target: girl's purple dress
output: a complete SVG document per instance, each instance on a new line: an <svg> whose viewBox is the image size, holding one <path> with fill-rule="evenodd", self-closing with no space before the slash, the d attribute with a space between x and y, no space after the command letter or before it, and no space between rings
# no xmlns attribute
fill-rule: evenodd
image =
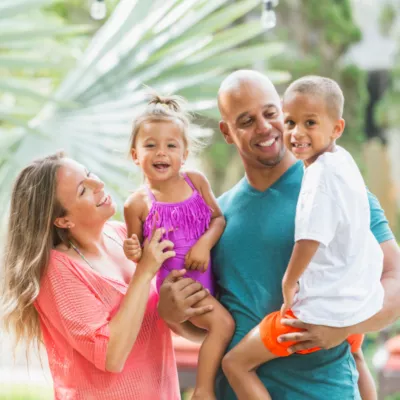
<svg viewBox="0 0 400 400"><path fill-rule="evenodd" d="M163 239L168 239L174 243L174 249L176 256L165 261L158 272L157 279L157 290L160 287L163 281L170 272L175 269L183 269L185 266L185 257L188 252L208 228L211 220L212 211L200 194L196 189L186 174L182 175L193 191L191 197L181 202L175 203L168 203L158 202L152 193L148 188L148 192L152 205L143 227L143 234L144 238L150 237L154 221L157 228L163 227L166 232ZM188 270L184 277L189 277L201 283L205 288L209 289L211 294L214 294L214 282L210 263L205 272L194 270Z"/></svg>

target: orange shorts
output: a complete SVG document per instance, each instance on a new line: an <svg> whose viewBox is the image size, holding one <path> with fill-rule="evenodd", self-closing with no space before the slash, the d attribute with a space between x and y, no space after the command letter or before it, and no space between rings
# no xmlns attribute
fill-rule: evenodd
<svg viewBox="0 0 400 400"><path fill-rule="evenodd" d="M303 331L302 329L294 328L281 324L281 316L279 311L270 314L265 317L260 324L259 329L261 338L265 346L270 352L279 357L289 356L288 348L296 343L293 341L280 343L277 341L278 337L284 334ZM365 335L358 334L349 336L347 339L351 347L351 352L354 353L360 349ZM320 348L316 347L311 349L303 350L296 352L299 354L308 354L320 350ZM291 310L288 310L284 317L288 319L297 319Z"/></svg>

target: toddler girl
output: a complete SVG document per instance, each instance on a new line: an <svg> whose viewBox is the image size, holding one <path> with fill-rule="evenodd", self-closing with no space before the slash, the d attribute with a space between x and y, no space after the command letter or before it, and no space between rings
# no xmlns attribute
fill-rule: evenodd
<svg viewBox="0 0 400 400"><path fill-rule="evenodd" d="M145 176L145 185L130 196L126 201L124 211L131 251L126 252L127 257L138 263L141 256L141 245L145 239L151 235L154 227L164 228L164 238L171 241L176 255L163 263L156 278L156 283L158 290L168 274L175 269L185 269L190 270L184 275L198 281L214 295L214 284L210 262L210 251L219 239L225 227L225 220L217 204L209 183L203 175L194 171L183 171L182 168L188 155L191 141L189 116L183 111L182 103L178 97L162 97L154 95L145 110L135 118L130 144L133 161L141 168ZM197 306L213 305L213 310L209 313L191 318L190 322L200 328L207 330L207 335L201 347L199 355L197 379L193 399L215 399L214 388L214 380L225 349L231 338L234 328L233 320L227 310L212 296L208 296Z"/></svg>

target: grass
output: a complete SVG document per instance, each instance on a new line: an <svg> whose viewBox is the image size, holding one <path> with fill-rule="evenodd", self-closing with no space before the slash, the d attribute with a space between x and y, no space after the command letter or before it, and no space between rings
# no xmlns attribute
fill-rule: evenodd
<svg viewBox="0 0 400 400"><path fill-rule="evenodd" d="M0 400L50 400L54 398L53 392L52 388L41 386L35 386L31 384L27 385L6 384L2 384L0 388Z"/></svg>

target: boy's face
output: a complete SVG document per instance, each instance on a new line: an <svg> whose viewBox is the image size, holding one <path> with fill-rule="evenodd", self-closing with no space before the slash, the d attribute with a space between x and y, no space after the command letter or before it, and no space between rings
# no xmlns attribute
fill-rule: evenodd
<svg viewBox="0 0 400 400"><path fill-rule="evenodd" d="M344 119L336 119L328 113L325 99L321 96L313 95L309 95L293 92L286 96L283 104L284 122L284 142L287 148L294 154L296 158L303 160L306 166L312 164L317 158L321 154L327 151L331 151L334 145L335 140L341 136L344 128Z"/></svg>

